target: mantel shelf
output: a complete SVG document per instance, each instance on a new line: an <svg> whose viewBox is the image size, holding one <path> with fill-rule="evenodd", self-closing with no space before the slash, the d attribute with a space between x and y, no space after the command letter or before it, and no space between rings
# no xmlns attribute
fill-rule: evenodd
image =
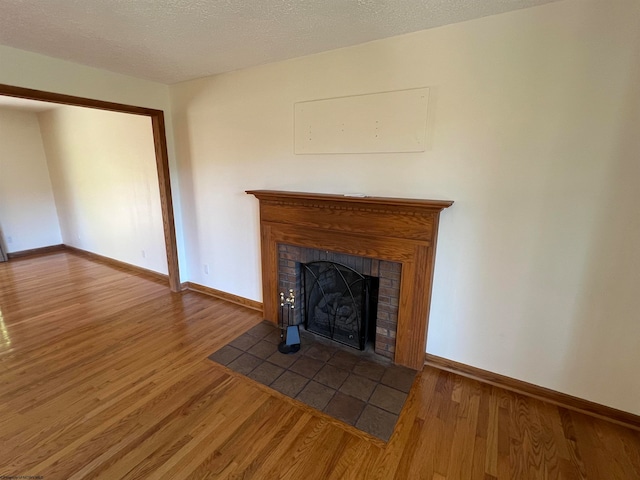
<svg viewBox="0 0 640 480"><path fill-rule="evenodd" d="M350 204L388 206L395 206L414 207L439 211L452 205L454 201L404 198L381 197L373 196L364 196L345 194L331 194L300 192L269 190L249 190L245 193L251 194L262 200L296 200L329 201Z"/></svg>

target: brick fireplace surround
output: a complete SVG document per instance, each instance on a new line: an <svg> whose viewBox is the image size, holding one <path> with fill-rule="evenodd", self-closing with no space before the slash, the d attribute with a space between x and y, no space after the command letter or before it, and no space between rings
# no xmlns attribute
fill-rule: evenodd
<svg viewBox="0 0 640 480"><path fill-rule="evenodd" d="M438 226L440 212L454 203L447 201L374 197L356 197L336 195L262 190L246 191L260 200L260 216L264 318L276 324L279 313L279 293L281 289L279 265L289 252L287 246L300 247L379 260L378 264L392 270L398 265L400 278L397 312L397 320L394 346L387 328L386 340L376 334L376 347L379 352L393 357L394 363L420 370L424 362L428 319Z"/></svg>
<svg viewBox="0 0 640 480"><path fill-rule="evenodd" d="M394 358L400 288L401 263L368 258L297 246L280 244L278 253L279 291L286 292L293 288L297 298L294 318L296 324L303 324L303 317L304 299L302 295L302 277L300 264L317 261L326 261L338 263L354 269L360 274L379 278L379 287L377 307L375 341L375 352L392 360Z"/></svg>

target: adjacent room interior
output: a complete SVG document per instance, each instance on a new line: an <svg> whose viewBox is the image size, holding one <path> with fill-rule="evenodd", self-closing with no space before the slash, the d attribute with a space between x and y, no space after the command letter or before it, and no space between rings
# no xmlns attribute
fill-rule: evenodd
<svg viewBox="0 0 640 480"><path fill-rule="evenodd" d="M0 213L4 243L9 258L45 248L51 250L62 245L116 260L164 275L168 274L151 121L147 117L81 107L0 96L0 132L4 153L1 160Z"/></svg>
<svg viewBox="0 0 640 480"><path fill-rule="evenodd" d="M10 3L0 10L0 378L0 475L54 478L416 478L435 479L585 478L640 479L640 382L636 372L639 361L640 237L640 161L640 4L634 0L523 0L515 2L359 2L347 5L310 5L270 1L261 6L160 2L151 10L135 0L126 5L90 1L92 15L66 1L58 13Z"/></svg>

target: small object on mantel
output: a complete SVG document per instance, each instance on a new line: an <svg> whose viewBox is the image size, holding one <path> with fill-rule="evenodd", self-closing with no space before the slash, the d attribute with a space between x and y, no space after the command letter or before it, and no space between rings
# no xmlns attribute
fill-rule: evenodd
<svg viewBox="0 0 640 480"><path fill-rule="evenodd" d="M368 196L362 193L346 193L345 192L344 197L352 197L361 198L365 198Z"/></svg>

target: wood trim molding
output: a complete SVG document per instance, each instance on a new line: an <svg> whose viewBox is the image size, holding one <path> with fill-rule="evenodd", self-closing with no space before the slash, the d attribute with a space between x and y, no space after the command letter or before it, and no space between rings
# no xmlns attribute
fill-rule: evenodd
<svg viewBox="0 0 640 480"><path fill-rule="evenodd" d="M261 312L263 311L263 304L260 302L226 292L192 282L184 282L184 290L190 290L223 300Z"/></svg>
<svg viewBox="0 0 640 480"><path fill-rule="evenodd" d="M159 113L151 116L158 181L163 224L163 229L169 276L170 289L174 292L180 291L180 281L177 246L175 227L175 222L171 189L166 136L166 131L163 112L159 110Z"/></svg>
<svg viewBox="0 0 640 480"><path fill-rule="evenodd" d="M104 256L68 245L63 245L64 250L76 255L125 271L134 275L142 276L166 283L168 279L168 275L157 272Z"/></svg>
<svg viewBox="0 0 640 480"><path fill-rule="evenodd" d="M277 322L279 305L278 294L278 244L285 244L398 262L402 265L397 331L394 362L415 369L421 369L424 361L438 221L441 210L451 205L451 201L373 197L353 197L337 195L261 190L246 191L260 200L261 252L264 316L268 321Z"/></svg>
<svg viewBox="0 0 640 480"><path fill-rule="evenodd" d="M28 257L36 256L65 250L65 245L59 244L55 245L48 246L25 250L9 253L7 253L7 257L9 260L14 259Z"/></svg>
<svg viewBox="0 0 640 480"><path fill-rule="evenodd" d="M426 353L424 363L429 366L443 370L466 377L547 402L569 409L613 422L640 431L640 416L553 390L475 367L434 355Z"/></svg>
<svg viewBox="0 0 640 480"><path fill-rule="evenodd" d="M0 84L0 94L13 97L44 101L66 105L80 106L105 110L149 116L160 110L123 104L57 93L3 84Z"/></svg>
<svg viewBox="0 0 640 480"><path fill-rule="evenodd" d="M171 191L164 115L164 111L153 109L62 94L8 85L0 84L0 95L43 101L67 105L78 106L116 112L147 116L151 119L158 177L158 181L168 268L168 279L171 290L175 292L180 291L180 280L172 196Z"/></svg>

